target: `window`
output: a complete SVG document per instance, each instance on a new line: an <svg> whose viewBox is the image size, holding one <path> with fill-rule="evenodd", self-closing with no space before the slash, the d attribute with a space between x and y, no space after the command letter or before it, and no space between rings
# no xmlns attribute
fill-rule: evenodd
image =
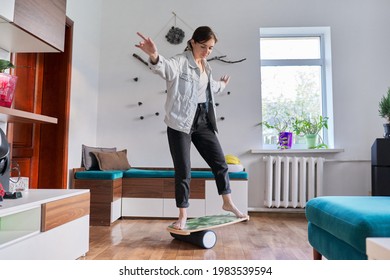
<svg viewBox="0 0 390 280"><path fill-rule="evenodd" d="M262 121L266 121L271 125L298 117L312 118L321 116L328 117L328 128L320 133L324 142L329 148L333 148L333 119L331 73L330 32L330 27L313 27L309 28L260 28L261 87L262 105ZM275 130L263 126L263 148L275 148L279 139ZM293 148L303 148L305 144L305 138L294 136Z"/></svg>

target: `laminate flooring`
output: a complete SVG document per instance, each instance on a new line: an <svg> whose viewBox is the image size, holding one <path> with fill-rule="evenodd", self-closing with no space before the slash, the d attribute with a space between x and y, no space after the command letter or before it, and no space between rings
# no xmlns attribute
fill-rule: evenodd
<svg viewBox="0 0 390 280"><path fill-rule="evenodd" d="M312 260L312 250L307 238L307 221L303 213L250 213L250 221L222 227L214 229L217 235L217 243L212 249L203 249L197 246L172 238L166 228L175 219L154 219L126 218L118 220L110 226L90 226L90 245L89 252L80 260Z"/></svg>

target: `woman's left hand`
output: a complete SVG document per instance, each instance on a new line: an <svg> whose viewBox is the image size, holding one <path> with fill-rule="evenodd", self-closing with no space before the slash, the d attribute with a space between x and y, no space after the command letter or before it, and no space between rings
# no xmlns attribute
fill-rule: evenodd
<svg viewBox="0 0 390 280"><path fill-rule="evenodd" d="M225 75L221 77L220 80L221 81L225 83L226 86L228 84L230 80L230 76L226 75Z"/></svg>

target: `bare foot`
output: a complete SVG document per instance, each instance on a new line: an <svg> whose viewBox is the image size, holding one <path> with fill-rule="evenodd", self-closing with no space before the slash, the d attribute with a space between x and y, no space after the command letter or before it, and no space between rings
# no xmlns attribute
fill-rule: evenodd
<svg viewBox="0 0 390 280"><path fill-rule="evenodd" d="M230 194L226 195L223 195L223 204L222 209L226 211L232 212L237 218L248 218L248 215L245 214L240 211L234 204L231 198Z"/></svg>
<svg viewBox="0 0 390 280"><path fill-rule="evenodd" d="M238 218L245 218L249 217L247 215L242 213L236 206L232 205L226 205L224 204L222 208L223 208L223 210L231 212Z"/></svg>
<svg viewBox="0 0 390 280"><path fill-rule="evenodd" d="M177 221L172 224L173 228L179 230L181 230L185 228L186 223L186 219L180 219L180 217Z"/></svg>
<svg viewBox="0 0 390 280"><path fill-rule="evenodd" d="M184 208L179 208L179 217L177 221L172 224L173 228L176 229L181 230L185 228L186 224L187 216L186 209Z"/></svg>

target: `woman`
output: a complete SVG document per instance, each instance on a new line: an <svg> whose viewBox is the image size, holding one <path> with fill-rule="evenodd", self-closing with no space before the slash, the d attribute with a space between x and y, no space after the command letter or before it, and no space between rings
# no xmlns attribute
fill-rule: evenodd
<svg viewBox="0 0 390 280"><path fill-rule="evenodd" d="M152 39L141 34L137 33L143 40L136 46L148 55L152 71L166 80L167 88L167 99L165 105L166 115L164 120L168 127L167 131L170 150L173 161L175 173L175 193L176 205L179 209L179 219L172 225L177 229L183 229L186 224L189 201L191 173L190 148L192 142L211 169L215 177L219 195L221 195L223 200L222 209L232 212L239 218L247 217L237 209L232 200L227 165L220 144L216 135L217 131L214 98L214 94L221 92L230 80L230 76L224 76L218 81L213 80L210 67L206 59L212 51L217 40L216 34L207 26L201 26L196 29L191 39L187 43L187 48L183 53L168 59L160 55L155 44Z"/></svg>

